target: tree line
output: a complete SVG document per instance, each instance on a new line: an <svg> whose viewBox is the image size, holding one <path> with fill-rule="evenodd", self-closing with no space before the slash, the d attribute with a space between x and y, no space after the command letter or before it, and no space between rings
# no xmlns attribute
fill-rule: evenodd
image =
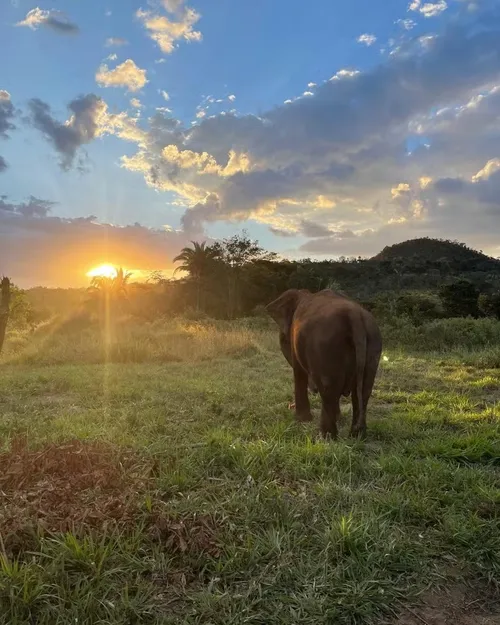
<svg viewBox="0 0 500 625"><path fill-rule="evenodd" d="M492 316L500 319L500 262L456 242L431 239L412 240L387 248L371 259L351 258L318 261L309 259L293 260L280 258L243 233L210 244L194 241L173 259L176 268L174 278L167 278L159 271L152 271L146 283L134 283L130 273L119 268L115 277L95 277L83 295L83 305L86 310L99 316L113 314L128 314L149 320L168 315L230 319L263 313L263 307L288 288L309 289L312 293L329 287L354 298L381 318L407 317L415 324L442 317ZM58 312L63 313L65 291L36 289L26 293L12 287L11 317L35 323ZM40 301L54 299L55 305L49 312ZM74 305L75 293L67 291L68 302Z"/></svg>
<svg viewBox="0 0 500 625"><path fill-rule="evenodd" d="M194 241L173 259L176 266L174 279L167 279L159 272L152 272L148 283L124 288L130 277L122 272L114 280L113 289L124 296L128 292L128 305L140 313L141 309L153 316L172 313L228 319L262 313L263 307L288 288L309 289L312 293L329 287L356 299L381 317L406 316L416 323L442 317L493 316L500 318L500 262L455 242L424 239L396 245L396 256L389 247L373 259L352 258L318 261L309 259L291 260L280 258L243 233L210 244Z"/></svg>

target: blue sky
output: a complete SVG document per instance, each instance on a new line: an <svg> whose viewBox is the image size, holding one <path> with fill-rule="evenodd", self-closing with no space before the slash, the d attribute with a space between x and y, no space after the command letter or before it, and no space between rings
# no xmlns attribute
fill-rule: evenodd
<svg viewBox="0 0 500 625"><path fill-rule="evenodd" d="M498 256L500 200L500 14L495 2L484 0L404 0L316 0L308 4L294 0L233 1L180 0L80 2L57 0L37 5L28 0L4 0L0 9L0 35L5 59L0 84L0 269L22 284L83 284L89 267L105 261L143 270L172 267L172 258L189 240L227 236L244 228L268 248L290 257L327 257L374 254L386 245L419 235L459 239Z"/></svg>

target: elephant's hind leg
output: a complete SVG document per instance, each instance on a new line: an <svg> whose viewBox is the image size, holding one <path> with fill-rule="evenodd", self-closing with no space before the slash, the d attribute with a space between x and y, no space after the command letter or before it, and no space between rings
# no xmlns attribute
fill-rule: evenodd
<svg viewBox="0 0 500 625"><path fill-rule="evenodd" d="M320 389L322 404L320 427L323 437L328 438L336 439L338 435L337 425L340 415L340 397L341 393L339 389L334 388Z"/></svg>
<svg viewBox="0 0 500 625"><path fill-rule="evenodd" d="M311 412L308 394L308 375L302 368L299 363L295 362L293 366L294 378L295 411L297 420L301 422L306 422L311 421L313 417Z"/></svg>

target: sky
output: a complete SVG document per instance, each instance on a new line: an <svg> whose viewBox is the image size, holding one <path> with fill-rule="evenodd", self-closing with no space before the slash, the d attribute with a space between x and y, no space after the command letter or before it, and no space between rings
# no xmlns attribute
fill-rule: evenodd
<svg viewBox="0 0 500 625"><path fill-rule="evenodd" d="M137 271L172 270L174 256L191 241L211 240L246 231L266 248L293 259L369 256L398 241L424 236L457 240L500 257L500 4L495 0L383 0L314 0L308 3L297 0L105 0L93 2L54 0L36 5L30 0L0 0L0 43L4 59L0 76L0 271L21 286L80 286L88 284L87 271L106 262Z"/></svg>

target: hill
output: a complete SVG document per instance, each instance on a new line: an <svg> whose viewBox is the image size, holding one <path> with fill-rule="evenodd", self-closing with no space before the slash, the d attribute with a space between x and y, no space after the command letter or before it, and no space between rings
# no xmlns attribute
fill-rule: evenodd
<svg viewBox="0 0 500 625"><path fill-rule="evenodd" d="M465 262L469 264L477 263L481 264L490 262L492 266L500 267L500 261L486 255L482 252L468 247L463 243L448 240L428 238L427 237L408 240L386 247L378 254L370 259L374 261L390 261L396 259L417 259L433 262L440 262L445 260L453 262Z"/></svg>

